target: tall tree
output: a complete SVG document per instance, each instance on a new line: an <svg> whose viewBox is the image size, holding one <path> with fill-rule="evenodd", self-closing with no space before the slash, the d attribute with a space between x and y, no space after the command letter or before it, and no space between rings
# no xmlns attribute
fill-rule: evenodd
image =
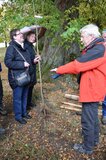
<svg viewBox="0 0 106 160"><path fill-rule="evenodd" d="M55 34L54 32L54 36L53 38L49 37L50 38L46 37L45 38L44 43L44 47L42 53L43 56L42 73L45 75L47 74L50 75L50 71L49 73L50 68L55 67L59 66L57 65L61 65L63 64L70 59L70 55L66 53L69 53L69 48L67 51L66 49L62 43L62 40L61 35L64 31L64 26L68 24L68 20L65 20L64 15L65 15L65 11L72 7L73 6L78 6L78 2L77 4L74 0L73 1L67 0L55 0L55 3L54 3L61 13L62 17L63 15L63 20L60 27L59 32L58 30ZM71 53L75 52L79 53L79 48L80 47L76 46L76 43L72 44L69 41L69 44L67 44L71 46ZM76 11L74 13L69 15L72 19L73 18L78 17L78 13ZM44 77L46 77L49 78L46 76Z"/></svg>
<svg viewBox="0 0 106 160"><path fill-rule="evenodd" d="M100 26L101 29L105 27L106 27L106 11L105 7L106 5L106 1L102 0L80 0L76 1L72 0L43 0L45 1L39 0L8 0L8 2L4 4L0 10L0 40L3 40L8 41L9 39L9 31L13 28L17 27L21 28L27 25L29 26L34 24L38 24L43 26L47 28L47 30L46 34L44 38L39 41L41 41L43 45L40 45L41 50L43 62L42 63L42 71L44 74L48 72L49 74L49 68L58 66L59 65L63 64L67 61L74 58L76 56L71 53L79 53L79 48L77 44L79 40L78 37L78 32L81 27L86 24L91 23L95 23ZM39 20L34 18L35 14L44 16L42 17L44 18Z"/></svg>

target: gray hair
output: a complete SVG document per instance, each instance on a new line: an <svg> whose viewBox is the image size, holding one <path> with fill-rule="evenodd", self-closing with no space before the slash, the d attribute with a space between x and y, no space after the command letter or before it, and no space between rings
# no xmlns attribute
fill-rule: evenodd
<svg viewBox="0 0 106 160"><path fill-rule="evenodd" d="M99 31L99 30L98 26L97 26L93 24L88 24L90 25L87 25L80 29L80 33L84 32L85 34L90 35L94 35L95 38L102 36L101 35Z"/></svg>

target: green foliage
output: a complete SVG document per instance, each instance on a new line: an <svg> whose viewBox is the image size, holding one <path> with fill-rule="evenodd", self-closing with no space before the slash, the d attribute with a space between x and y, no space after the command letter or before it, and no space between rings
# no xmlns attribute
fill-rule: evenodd
<svg viewBox="0 0 106 160"><path fill-rule="evenodd" d="M9 41L9 31L14 28L21 28L25 26L29 26L34 24L38 24L45 27L49 30L51 30L51 35L58 30L59 30L61 21L59 20L61 19L60 16L61 15L60 12L56 7L53 1L51 0L46 0L42 2L42 0L31 0L33 1L27 0L11 0L7 2L9 3L4 3L4 4L0 10L0 25L1 41L5 40L8 41ZM42 15L43 17L43 19L35 19L34 15Z"/></svg>
<svg viewBox="0 0 106 160"><path fill-rule="evenodd" d="M99 26L101 29L106 28L106 11L105 7L106 5L106 1L102 0L88 0L90 1L84 0L79 0L79 5L77 7L73 6L67 10L65 12L65 18L67 22L67 27L66 25L65 30L61 36L62 36L63 40L63 44L64 44L70 41L72 42L75 41L79 41L78 36L80 28L87 24L92 23L93 23ZM75 18L70 18L70 15L73 15L74 13L78 13L78 16Z"/></svg>
<svg viewBox="0 0 106 160"><path fill-rule="evenodd" d="M38 24L45 27L49 30L51 31L51 35L50 32L48 33L52 36L53 36L55 32L59 31L61 24L61 13L57 8L55 5L55 3L51 0L46 0L42 2L42 0L36 1L38 0L35 0L35 3L33 3L37 5L34 6L35 14L43 16L43 18L41 19L36 19L35 17L35 24Z"/></svg>
<svg viewBox="0 0 106 160"><path fill-rule="evenodd" d="M106 26L106 8L105 10L106 5L106 1L102 0L97 0L93 1L95 0L90 0L90 1L85 3L85 1L81 1L79 8L80 17L83 17L83 21L84 20L88 22L96 23L98 25L102 28Z"/></svg>
<svg viewBox="0 0 106 160"><path fill-rule="evenodd" d="M70 41L78 41L78 39L79 29L85 25L85 24L92 23L96 23L101 29L106 28L106 11L105 7L106 5L106 1L102 0L88 0L90 1L84 0L80 0L78 1L76 6L73 6L64 12L59 11L55 3L57 1L53 0L43 0L45 1L39 0L9 0L8 2L4 4L0 10L0 41L9 41L9 31L13 28L21 28L25 26L29 26L34 24L38 24L45 27L49 30L49 36L54 37L55 33L63 32L62 36L61 34L62 39L61 44L63 45ZM34 15L40 15L44 17L42 19L38 19L34 18ZM57 43L56 39L57 37L56 36L54 40L53 41Z"/></svg>
<svg viewBox="0 0 106 160"><path fill-rule="evenodd" d="M75 40L79 40L75 38L79 37L78 33L79 34L80 27L81 28L83 23L81 19L77 18L79 19L76 18L75 20L72 20L68 23L67 28L65 32L64 31L62 35L61 35L64 40L64 42L71 41L73 42Z"/></svg>

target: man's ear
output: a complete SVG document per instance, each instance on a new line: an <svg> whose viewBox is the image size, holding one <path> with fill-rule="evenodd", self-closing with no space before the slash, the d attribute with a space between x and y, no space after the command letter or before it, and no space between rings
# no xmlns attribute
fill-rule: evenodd
<svg viewBox="0 0 106 160"><path fill-rule="evenodd" d="M13 37L14 41L16 38L15 34Z"/></svg>

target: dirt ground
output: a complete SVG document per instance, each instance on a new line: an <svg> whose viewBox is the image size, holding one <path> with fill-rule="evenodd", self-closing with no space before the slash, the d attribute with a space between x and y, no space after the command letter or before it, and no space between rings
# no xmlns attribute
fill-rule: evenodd
<svg viewBox="0 0 106 160"><path fill-rule="evenodd" d="M80 119L82 118L73 111L59 108L61 107L63 101L72 102L71 100L64 98L65 93L73 93L77 94L78 91L71 88L71 86L61 81L61 78L51 83L43 83L43 91L44 95L45 105L42 104L40 93L40 85L39 83L35 86L33 96L33 102L37 105L35 108L31 109L29 113L32 117L32 119L28 121L26 125L22 125L15 121L14 118L12 102L12 91L8 84L7 77L7 69L3 66L4 70L2 74L4 93L4 106L8 112L8 116L0 116L0 124L6 129L6 133L4 136L0 136L0 160L106 160L106 126L101 125L101 116L100 119L100 125L101 129L100 138L100 142L99 146L94 149L94 153L90 156L79 154L73 150L73 144L77 142L81 142L82 139L81 134L81 128ZM42 112L42 108L46 107L50 108L47 113Z"/></svg>

